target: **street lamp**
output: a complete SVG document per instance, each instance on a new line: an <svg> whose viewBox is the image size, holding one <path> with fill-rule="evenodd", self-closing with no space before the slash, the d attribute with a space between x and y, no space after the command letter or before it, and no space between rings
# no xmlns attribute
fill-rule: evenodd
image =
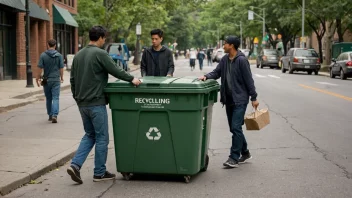
<svg viewBox="0 0 352 198"><path fill-rule="evenodd" d="M26 39L26 73L27 83L26 87L29 88L35 87L33 86L33 82L31 66L30 55L29 51L30 47L30 40L29 42L30 36L30 18L29 13L30 15L29 6L29 0L27 0L25 1L26 17L25 31Z"/></svg>
<svg viewBox="0 0 352 198"><path fill-rule="evenodd" d="M139 65L140 63L140 42L141 32L142 34L141 25L139 21L138 24L136 26L136 32L137 38L136 45L135 54L134 63L135 65Z"/></svg>
<svg viewBox="0 0 352 198"><path fill-rule="evenodd" d="M235 26L239 26L240 28L240 39L241 41L240 48L243 49L242 46L243 41L242 38L242 23L240 20L240 25L235 24Z"/></svg>
<svg viewBox="0 0 352 198"><path fill-rule="evenodd" d="M263 27L262 31L263 35L263 40L265 36L265 8L261 8L252 6L249 7L252 9L256 8L257 9L261 9L263 14L262 16L259 15L253 11L249 10L248 11L248 16L249 14L248 18L249 20L253 20L253 14L254 14L263 20Z"/></svg>

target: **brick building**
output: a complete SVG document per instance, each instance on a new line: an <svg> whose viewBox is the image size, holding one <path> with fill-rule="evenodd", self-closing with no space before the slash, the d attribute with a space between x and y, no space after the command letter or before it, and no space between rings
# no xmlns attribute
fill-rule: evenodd
<svg viewBox="0 0 352 198"><path fill-rule="evenodd" d="M47 49L46 41L53 38L57 40L57 50L66 58L66 54L75 54L78 50L78 23L74 20L73 15L77 14L77 0L29 0L30 18L30 52L33 75L34 77L37 71L37 66L40 54ZM25 0L0 0L0 80L21 79L26 79L26 58L25 25Z"/></svg>

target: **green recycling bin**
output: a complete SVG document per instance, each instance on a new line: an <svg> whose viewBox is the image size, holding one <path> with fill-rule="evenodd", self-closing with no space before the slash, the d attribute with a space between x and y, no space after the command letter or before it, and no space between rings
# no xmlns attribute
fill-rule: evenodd
<svg viewBox="0 0 352 198"><path fill-rule="evenodd" d="M200 81L195 77L184 77L180 78L172 77L144 77L140 86L136 88L130 83L119 80L108 84L104 91L107 95L109 99L109 105L112 112L112 116L114 140L117 171L121 173L127 181L134 174L163 174L180 175L184 176L186 182L190 181L191 176L197 174L198 172L207 170L209 160L208 149L211 128L212 112L213 104L217 102L217 97L219 89L219 84L214 80Z"/></svg>

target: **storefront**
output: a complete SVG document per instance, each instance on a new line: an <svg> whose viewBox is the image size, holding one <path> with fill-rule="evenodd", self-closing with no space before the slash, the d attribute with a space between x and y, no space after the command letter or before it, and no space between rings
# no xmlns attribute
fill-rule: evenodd
<svg viewBox="0 0 352 198"><path fill-rule="evenodd" d="M53 5L54 15L54 39L57 40L57 49L64 57L66 60L67 54L74 54L75 52L75 48L78 46L75 46L76 41L75 30L78 26L77 22L75 20L68 10L65 9L55 5Z"/></svg>
<svg viewBox="0 0 352 198"><path fill-rule="evenodd" d="M6 4L0 0L0 80L5 80L12 79L16 78L16 14L19 10L15 7L11 7L16 5L16 3L21 3L18 1L11 1L10 3Z"/></svg>

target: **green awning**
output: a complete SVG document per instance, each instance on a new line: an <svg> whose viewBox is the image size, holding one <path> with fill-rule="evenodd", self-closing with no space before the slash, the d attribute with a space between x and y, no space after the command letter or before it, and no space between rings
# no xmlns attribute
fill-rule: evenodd
<svg viewBox="0 0 352 198"><path fill-rule="evenodd" d="M33 18L39 19L41 20L50 21L50 18L47 12L37 4L31 0L29 0L29 8L30 12L29 16ZM25 0L22 0L22 3L24 7L25 5Z"/></svg>
<svg viewBox="0 0 352 198"><path fill-rule="evenodd" d="M26 11L25 8L24 4L22 4L21 0L0 0L0 4L13 8L14 8L19 11Z"/></svg>
<svg viewBox="0 0 352 198"><path fill-rule="evenodd" d="M54 20L54 24L64 24L69 25L74 27L78 27L78 25L76 21L73 17L68 10L65 9L55 5L53 5L53 11L54 15L53 16Z"/></svg>

